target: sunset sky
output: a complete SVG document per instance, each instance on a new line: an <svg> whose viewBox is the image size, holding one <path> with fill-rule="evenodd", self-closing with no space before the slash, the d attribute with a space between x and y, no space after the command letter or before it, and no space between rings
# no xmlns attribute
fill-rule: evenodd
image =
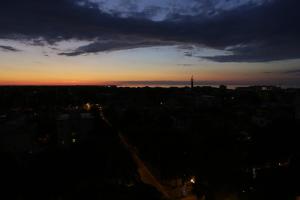
<svg viewBox="0 0 300 200"><path fill-rule="evenodd" d="M162 83L187 81L193 75L199 83L208 84L266 84L290 86L300 86L300 9L300 2L295 0L113 0L28 0L24 1L14 0L5 0L0 2L0 85L80 85L123 84L135 82L144 83Z"/></svg>

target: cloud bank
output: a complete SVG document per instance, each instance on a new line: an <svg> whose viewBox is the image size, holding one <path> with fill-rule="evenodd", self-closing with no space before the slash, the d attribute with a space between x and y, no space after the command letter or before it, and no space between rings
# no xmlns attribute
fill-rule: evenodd
<svg viewBox="0 0 300 200"><path fill-rule="evenodd" d="M15 52L21 51L15 48L10 46L0 45L0 49L4 51Z"/></svg>
<svg viewBox="0 0 300 200"><path fill-rule="evenodd" d="M142 47L172 45L196 45L232 52L231 54L225 55L207 56L202 58L218 62L262 62L300 58L300 28L299 24L300 18L300 1L292 0L198 0L172 1L178 4L173 4L169 1L158 1L154 0L144 1L127 0L124 9L119 7L121 1L115 0L108 1L94 0L29 0L25 1L11 0L2 0L0 4L0 39L9 39L27 41L37 41L34 45L41 45L54 44L60 41L73 39L90 41L92 43L73 50L61 53L62 56L77 56L83 54L129 49ZM188 56L194 56L187 49Z"/></svg>

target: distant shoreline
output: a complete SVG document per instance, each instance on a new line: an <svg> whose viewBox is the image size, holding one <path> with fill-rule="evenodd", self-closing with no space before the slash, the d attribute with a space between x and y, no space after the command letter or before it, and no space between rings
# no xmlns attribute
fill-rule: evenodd
<svg viewBox="0 0 300 200"><path fill-rule="evenodd" d="M188 84L104 84L102 85L98 84L100 85L0 85L0 87L109 87L114 88L112 87L123 88L184 88L188 87L189 89L190 85ZM284 89L292 88L295 89L300 89L300 86L292 85L258 85L260 84L254 85L256 84L250 85L227 85L223 84L229 89L234 89L242 87L270 87L278 87ZM195 84L194 87L208 87L219 88L221 84Z"/></svg>

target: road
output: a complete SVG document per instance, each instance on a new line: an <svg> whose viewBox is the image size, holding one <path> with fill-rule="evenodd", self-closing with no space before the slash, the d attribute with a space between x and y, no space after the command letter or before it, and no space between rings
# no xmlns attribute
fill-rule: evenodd
<svg viewBox="0 0 300 200"><path fill-rule="evenodd" d="M118 135L120 139L121 143L130 153L134 161L137 166L139 175L140 175L142 181L146 184L148 184L154 187L167 199L171 199L171 196L161 183L158 180L151 172L147 167L144 162L140 159L135 149L127 140L121 132L118 132ZM107 119L104 114L100 106L99 109L100 116L104 122L106 122L108 126L112 127L111 123Z"/></svg>

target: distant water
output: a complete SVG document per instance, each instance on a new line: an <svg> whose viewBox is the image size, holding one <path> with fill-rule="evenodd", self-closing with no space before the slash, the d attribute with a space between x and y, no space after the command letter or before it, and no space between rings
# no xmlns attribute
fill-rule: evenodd
<svg viewBox="0 0 300 200"><path fill-rule="evenodd" d="M119 84L118 87L130 87L134 88L141 87L149 87L153 88L158 87L164 88L175 87L181 88L186 87L190 87L190 85L188 84ZM246 87L250 85L226 85L228 89L234 89L238 87ZM218 88L220 85L210 85L198 84L193 85L196 87L202 87L206 86Z"/></svg>
<svg viewBox="0 0 300 200"><path fill-rule="evenodd" d="M133 88L142 87L149 87L153 88L158 87L164 88L175 87L181 88L186 87L190 87L190 85L189 83L185 84L156 84L134 83L126 83L122 84L119 84L116 86L121 87L129 87ZM194 84L195 87L202 87L206 86L218 88L221 85L213 84ZM239 87L248 87L253 85L226 85L228 89L235 89ZM282 85L278 87L285 88L300 88L299 86L293 85Z"/></svg>

